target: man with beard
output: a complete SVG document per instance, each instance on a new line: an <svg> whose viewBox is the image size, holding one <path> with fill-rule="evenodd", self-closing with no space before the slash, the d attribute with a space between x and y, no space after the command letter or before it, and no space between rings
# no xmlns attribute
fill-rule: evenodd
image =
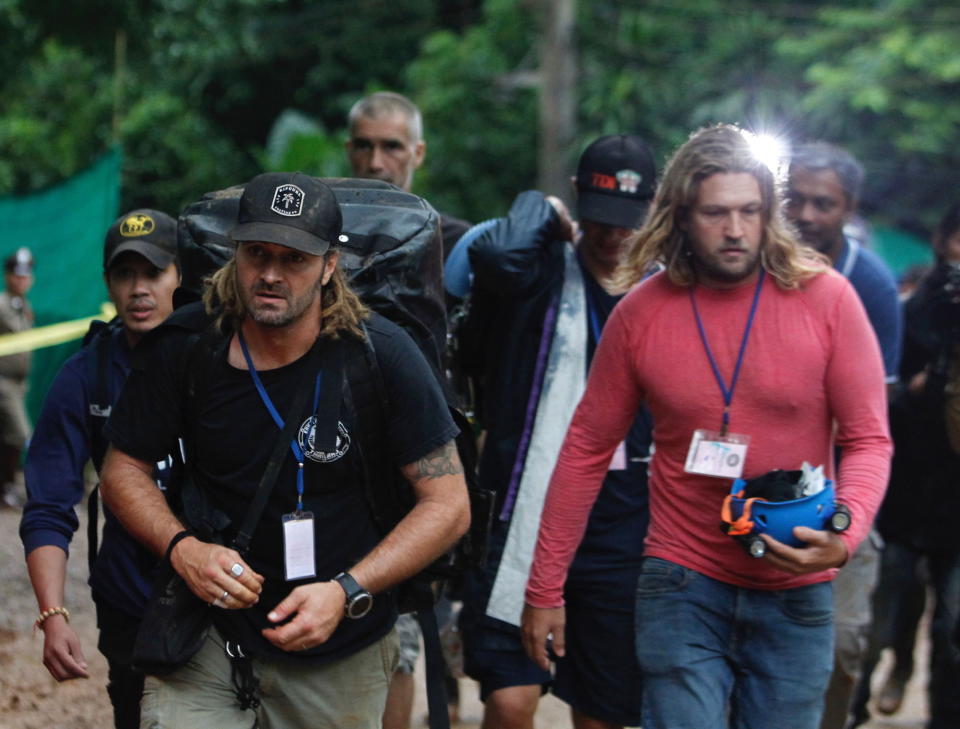
<svg viewBox="0 0 960 729"><path fill-rule="evenodd" d="M649 482L650 520L636 592L635 646L642 676L642 727L650 729L789 726L793 729L817 729L832 664L832 605L830 580L867 533L886 486L891 446L887 428L881 356L863 308L851 286L816 253L798 243L782 223L775 175L754 152L748 133L723 124L696 132L672 157L618 278L620 286L633 287L610 316L551 479L526 596L523 622L525 649L542 666L548 665L547 640L552 634L554 649L564 636L563 582L609 464L642 404L648 406L655 424ZM733 477L753 478L777 469L799 469L803 462L822 464L852 515L852 527L842 534L797 525L791 533L806 546L796 549L763 533L767 553L760 559L753 558L717 526ZM837 475L832 467L835 441L846 453ZM656 263L666 269L644 279Z"/></svg>
<svg viewBox="0 0 960 729"><path fill-rule="evenodd" d="M78 526L75 508L84 496L84 467L90 459L99 474L107 446L102 429L130 371L133 347L172 312L172 295L180 280L176 245L177 221L156 210L138 209L118 217L106 234L103 256L105 285L118 314L116 322L99 330L86 346L64 364L48 391L26 459L25 476L28 497L20 527L30 577L41 613L37 623L44 633L43 662L56 681L88 677L88 665L77 634L70 625L64 590L68 546ZM90 583L100 632L98 646L110 665L108 689L117 729L137 729L140 724L140 699L145 676L131 667L131 650L143 611L152 590L152 573L157 559L130 537L110 510L106 508L102 542L91 567ZM163 487L170 472L166 456L156 459L150 475Z"/></svg>
<svg viewBox="0 0 960 729"><path fill-rule="evenodd" d="M157 555L165 554L193 593L214 608L213 626L196 655L168 674L147 676L142 706L144 726L248 727L252 725L372 729L380 726L388 683L397 659L395 599L386 591L432 562L466 530L470 518L465 482L453 440L457 432L435 377L414 343L399 327L369 312L349 288L337 264L343 216L332 190L320 181L302 174L266 173L247 183L240 201L239 222L229 233L237 245L236 256L214 275L204 298L210 320L203 328L205 375L189 387L193 334L173 326L175 319L200 314L199 304L181 308L145 351L143 368L134 371L106 429L111 443L104 466L104 498L127 529ZM242 527L251 531L246 553L196 536L149 484L148 463L183 436L187 468L206 503L205 516L226 526L216 531L230 545ZM403 519L384 537L367 502L366 474L374 458L395 463L412 488L415 503ZM380 434L385 452L369 452L354 405L354 365L371 346L384 391ZM255 528L242 526L274 448L283 458ZM295 424L292 442L276 441L289 419Z"/></svg>

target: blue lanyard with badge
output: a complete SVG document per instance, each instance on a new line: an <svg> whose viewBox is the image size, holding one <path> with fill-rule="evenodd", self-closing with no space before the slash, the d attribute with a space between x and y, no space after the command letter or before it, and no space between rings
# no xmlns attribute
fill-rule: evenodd
<svg viewBox="0 0 960 729"><path fill-rule="evenodd" d="M297 462L296 488L297 494L297 506L296 511L282 515L285 579L292 581L316 576L314 516L312 512L303 510L304 476L304 454L295 437L289 445ZM237 333L240 345L252 379L260 397L275 423L282 430L285 424L272 402L255 368L242 332L238 328ZM314 390L314 396L312 413L317 414L323 371L317 373Z"/></svg>
<svg viewBox="0 0 960 729"><path fill-rule="evenodd" d="M598 304L592 300L594 298L589 295L589 289L588 287L587 304L588 320L593 338L595 351L599 344L603 326L600 322L599 317L597 312L599 308ZM626 438L618 444L615 451L608 466L608 470L613 471L619 471L626 470L628 466L627 455Z"/></svg>
<svg viewBox="0 0 960 729"><path fill-rule="evenodd" d="M724 407L720 431L698 429L694 431L684 467L686 472L722 478L741 478L751 436L729 432L730 408L742 365L750 332L754 321L766 272L761 268L729 388L725 383L709 344L704 326L698 310L692 285L689 292L691 303L702 343L723 397Z"/></svg>

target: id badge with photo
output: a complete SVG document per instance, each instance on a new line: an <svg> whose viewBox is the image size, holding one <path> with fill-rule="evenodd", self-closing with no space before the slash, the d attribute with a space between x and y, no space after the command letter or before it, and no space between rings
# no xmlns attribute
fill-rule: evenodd
<svg viewBox="0 0 960 729"><path fill-rule="evenodd" d="M296 511L282 516L285 575L286 581L292 581L316 576L314 520L312 512Z"/></svg>
<svg viewBox="0 0 960 729"><path fill-rule="evenodd" d="M717 431L698 429L693 434L685 465L685 472L721 478L737 479L741 477L747 452L750 436L730 433L722 434Z"/></svg>

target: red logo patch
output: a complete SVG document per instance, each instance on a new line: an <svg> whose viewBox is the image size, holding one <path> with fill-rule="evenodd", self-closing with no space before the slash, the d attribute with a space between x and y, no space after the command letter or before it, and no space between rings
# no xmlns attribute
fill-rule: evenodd
<svg viewBox="0 0 960 729"><path fill-rule="evenodd" d="M612 190L616 189L617 184L616 182L616 178L612 176L596 172L592 174L592 185L598 188Z"/></svg>

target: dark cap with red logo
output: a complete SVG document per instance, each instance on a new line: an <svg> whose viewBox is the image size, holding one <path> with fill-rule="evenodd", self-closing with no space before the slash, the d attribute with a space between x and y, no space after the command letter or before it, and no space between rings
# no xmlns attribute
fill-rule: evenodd
<svg viewBox="0 0 960 729"><path fill-rule="evenodd" d="M635 135L618 134L600 137L589 145L581 155L576 176L578 218L583 220L632 230L640 225L655 191L656 169L653 152L647 143Z"/></svg>
<svg viewBox="0 0 960 729"><path fill-rule="evenodd" d="M252 179L245 187L240 201L238 225L230 231L230 236L235 242L256 241L279 244L313 255L322 255L344 238L341 234L342 218L340 207L331 188L316 178L300 173L264 173Z"/></svg>

